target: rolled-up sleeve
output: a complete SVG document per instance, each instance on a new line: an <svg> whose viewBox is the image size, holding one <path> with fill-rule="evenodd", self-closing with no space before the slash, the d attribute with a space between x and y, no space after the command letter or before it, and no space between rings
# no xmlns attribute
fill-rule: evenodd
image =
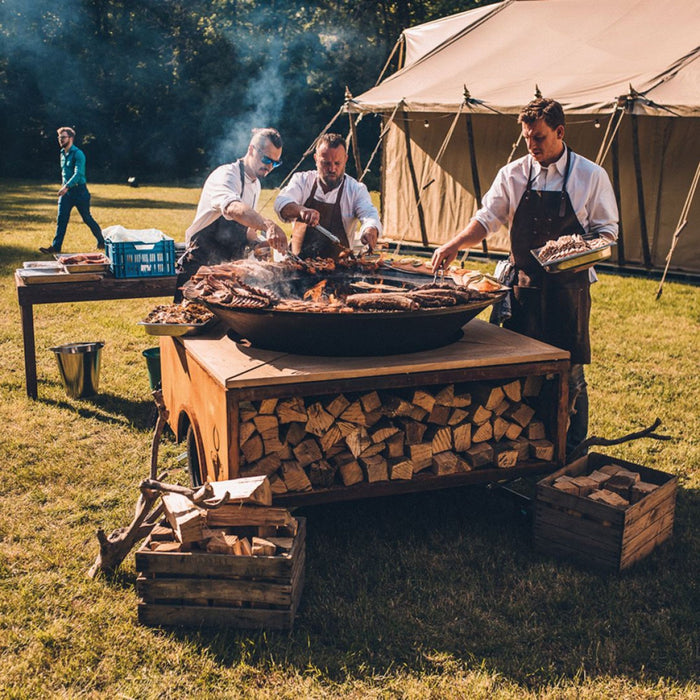
<svg viewBox="0 0 700 700"><path fill-rule="evenodd" d="M210 200L209 202L211 210L223 216L230 221L232 219L225 214L226 208L233 202L238 202L242 201L240 196L241 184L237 166L234 168L228 168L222 167L218 168L211 174L209 183Z"/></svg>
<svg viewBox="0 0 700 700"><path fill-rule="evenodd" d="M485 228L488 233L494 233L503 226L509 226L513 212L512 192L503 170L500 170L489 189L482 199L482 205L473 217Z"/></svg>
<svg viewBox="0 0 700 700"><path fill-rule="evenodd" d="M370 194L366 186L362 183L358 182L355 189L353 205L352 210L354 217L360 221L359 235L361 236L366 229L373 227L377 229L379 235L381 236L383 230L376 207L373 205Z"/></svg>
<svg viewBox="0 0 700 700"><path fill-rule="evenodd" d="M294 174L287 185L280 191L274 203L274 210L282 222L289 221L283 217L281 213L282 209L288 204L293 203L302 206L310 194L310 190L308 172L300 172ZM312 180L315 176L315 172L311 172Z"/></svg>

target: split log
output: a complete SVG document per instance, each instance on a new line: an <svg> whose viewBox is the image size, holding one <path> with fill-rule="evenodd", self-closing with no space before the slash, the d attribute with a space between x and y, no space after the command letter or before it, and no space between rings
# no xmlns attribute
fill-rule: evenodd
<svg viewBox="0 0 700 700"><path fill-rule="evenodd" d="M279 399L277 398L269 398L261 401L258 410L258 414L273 414L278 403Z"/></svg>
<svg viewBox="0 0 700 700"><path fill-rule="evenodd" d="M436 401L434 396L430 393L422 389L419 389L414 391L411 403L429 413L432 411Z"/></svg>
<svg viewBox="0 0 700 700"><path fill-rule="evenodd" d="M308 438L297 445L293 450L295 457L298 462L300 467L305 467L313 462L318 461L323 458L323 456L318 444L314 438Z"/></svg>
<svg viewBox="0 0 700 700"><path fill-rule="evenodd" d="M206 551L211 553L230 554L234 554L236 545L238 541L238 536L226 534L223 530L211 531L215 534L206 541Z"/></svg>
<svg viewBox="0 0 700 700"><path fill-rule="evenodd" d="M358 425L366 426L366 417L361 404L359 401L353 401L342 413L340 417L343 420Z"/></svg>
<svg viewBox="0 0 700 700"><path fill-rule="evenodd" d="M498 442L505 436L507 431L510 424L508 421L498 416L495 416L492 423L493 431L493 439Z"/></svg>
<svg viewBox="0 0 700 700"><path fill-rule="evenodd" d="M367 481L371 483L379 481L387 481L389 478L387 460L380 455L377 454L372 456L360 458L360 462L364 468L365 477Z"/></svg>
<svg viewBox="0 0 700 700"><path fill-rule="evenodd" d="M247 421L249 422L239 424L239 444L242 445L256 432L256 427L253 421Z"/></svg>
<svg viewBox="0 0 700 700"><path fill-rule="evenodd" d="M514 449L518 452L518 461L524 461L529 458L530 450L530 443L525 437L516 437L515 439L507 440L505 444L506 444Z"/></svg>
<svg viewBox="0 0 700 700"><path fill-rule="evenodd" d="M432 464L432 450L431 443L420 443L422 444L412 445L409 446L409 451L411 462L413 463L414 473L416 473L431 466Z"/></svg>
<svg viewBox="0 0 700 700"><path fill-rule="evenodd" d="M498 444L493 446L493 450L494 456L493 461L498 468L512 468L516 466L518 459L518 451L505 444Z"/></svg>
<svg viewBox="0 0 700 700"><path fill-rule="evenodd" d="M630 503L637 503L643 498L651 493L658 488L658 485L647 482L640 481L635 483L630 490Z"/></svg>
<svg viewBox="0 0 700 700"><path fill-rule="evenodd" d="M252 549L250 543L248 539L244 537L245 538L238 538L233 547L233 554L240 556L252 556Z"/></svg>
<svg viewBox="0 0 700 700"><path fill-rule="evenodd" d="M370 432L370 437L373 443L385 442L386 440L399 432L399 428L386 418L382 418L373 428Z"/></svg>
<svg viewBox="0 0 700 700"><path fill-rule="evenodd" d="M356 426L352 423L345 421L339 420L336 424L340 431L343 438L345 438L350 434L356 430Z"/></svg>
<svg viewBox="0 0 700 700"><path fill-rule="evenodd" d="M520 380L514 380L510 382L505 384L501 387L505 395L510 401L515 402L521 402L522 398L522 386Z"/></svg>
<svg viewBox="0 0 700 700"><path fill-rule="evenodd" d="M490 386L486 384L476 384L472 390L472 397L474 401L482 406L488 411L492 411L504 400L505 396L503 389L499 386Z"/></svg>
<svg viewBox="0 0 700 700"><path fill-rule="evenodd" d="M469 418L471 422L475 425L481 425L489 421L492 416L492 412L481 405L475 405L470 409L469 414Z"/></svg>
<svg viewBox="0 0 700 700"><path fill-rule="evenodd" d="M390 437L386 441L386 448L387 456L391 458L400 458L404 456L404 450L405 436L403 432L399 430L398 432Z"/></svg>
<svg viewBox="0 0 700 700"><path fill-rule="evenodd" d="M268 506L272 504L272 494L269 479L263 476L257 476L246 478L240 478L210 483L214 499L222 499L228 495L228 503L237 504L259 505Z"/></svg>
<svg viewBox="0 0 700 700"><path fill-rule="evenodd" d="M354 459L339 466L339 471L342 482L346 487L363 481L364 477L362 469L357 460Z"/></svg>
<svg viewBox="0 0 700 700"><path fill-rule="evenodd" d="M176 493L165 493L161 496L165 515L178 542L183 543L197 542L204 539L205 517L205 511L195 506L190 499L183 495Z"/></svg>
<svg viewBox="0 0 700 700"><path fill-rule="evenodd" d="M501 416L510 408L511 404L508 399L504 399L497 407L493 409L493 416Z"/></svg>
<svg viewBox="0 0 700 700"><path fill-rule="evenodd" d="M448 384L438 391L438 392L435 396L435 400L437 404L448 407L452 407L454 399L454 384Z"/></svg>
<svg viewBox="0 0 700 700"><path fill-rule="evenodd" d="M369 413L377 412L382 407L382 403L380 399L379 394L375 391L373 391L358 397L364 412Z"/></svg>
<svg viewBox="0 0 700 700"><path fill-rule="evenodd" d="M451 412L451 407L443 404L436 403L429 415L426 422L444 426L448 424Z"/></svg>
<svg viewBox="0 0 700 700"><path fill-rule="evenodd" d="M426 441L430 441L433 455L453 449L453 433L451 428L447 426L444 427L431 427L426 433Z"/></svg>
<svg viewBox="0 0 700 700"><path fill-rule="evenodd" d="M288 491L303 492L312 490L312 485L306 473L299 463L295 461L286 461L281 464L279 471L280 476L287 487Z"/></svg>
<svg viewBox="0 0 700 700"><path fill-rule="evenodd" d="M471 438L472 444L477 443L484 442L493 438L493 427L491 423L487 421L480 425L476 426L473 430Z"/></svg>
<svg viewBox="0 0 700 700"><path fill-rule="evenodd" d="M508 440L515 440L519 437L521 433L523 428L518 423L510 423L506 431L505 436Z"/></svg>
<svg viewBox="0 0 700 700"><path fill-rule="evenodd" d="M452 407L457 408L466 408L472 404L472 397L470 393L460 391L459 392L455 386L455 392L451 403Z"/></svg>
<svg viewBox="0 0 700 700"><path fill-rule="evenodd" d="M337 468L325 460L321 460L313 463L308 467L308 476L309 480L314 487L329 488L334 482L337 471Z"/></svg>
<svg viewBox="0 0 700 700"><path fill-rule="evenodd" d="M301 443L307 436L305 429L305 423L295 422L289 423L289 425L284 436L284 441L294 447Z"/></svg>
<svg viewBox="0 0 700 700"><path fill-rule="evenodd" d="M381 453L385 450L387 444L383 443L375 443L371 444L364 450L358 455L360 459L371 457Z"/></svg>
<svg viewBox="0 0 700 700"><path fill-rule="evenodd" d="M489 465L493 462L493 448L487 443L480 443L471 447L470 449L463 453L463 457L472 469L475 469Z"/></svg>
<svg viewBox="0 0 700 700"><path fill-rule="evenodd" d="M310 405L307 409L308 419L305 428L306 432L320 437L334 424L334 417L326 411L320 401Z"/></svg>
<svg viewBox="0 0 700 700"><path fill-rule="evenodd" d="M458 471L457 464L458 459L456 453L449 451L445 451L437 454L433 454L432 459L432 471L439 476L456 473Z"/></svg>
<svg viewBox="0 0 700 700"><path fill-rule="evenodd" d="M470 423L463 423L453 429L453 442L455 451L459 453L463 452L469 449L472 443L471 438L472 427Z"/></svg>
<svg viewBox="0 0 700 700"><path fill-rule="evenodd" d="M350 402L343 394L339 394L331 399L330 401L325 404L325 410L335 418L339 418L344 411L350 406Z"/></svg>
<svg viewBox="0 0 700 700"><path fill-rule="evenodd" d="M427 429L427 425L426 424L411 420L406 420L402 422L405 436L405 441L408 446L419 444L423 441L423 437Z"/></svg>
<svg viewBox="0 0 700 700"><path fill-rule="evenodd" d="M245 477L253 477L262 475L266 476L270 476L276 472L282 464L282 460L279 454L271 454L265 456L253 463L241 468L241 475Z"/></svg>
<svg viewBox="0 0 700 700"><path fill-rule="evenodd" d="M398 396L392 395L388 395L384 397L383 406L383 412L386 416L393 417L397 417L410 418L417 421L423 420L428 413L421 407L413 404Z"/></svg>
<svg viewBox="0 0 700 700"><path fill-rule="evenodd" d="M268 540L258 537L253 537L251 544L252 555L257 556L273 556L276 552L276 545Z"/></svg>
<svg viewBox="0 0 700 700"><path fill-rule="evenodd" d="M537 440L546 439L546 433L544 424L541 420L537 419L533 419L528 425L526 434L528 439L533 440Z"/></svg>
<svg viewBox="0 0 700 700"><path fill-rule="evenodd" d="M348 448L354 457L358 457L363 452L372 444L371 440L365 427L360 427L348 435L345 439Z"/></svg>
<svg viewBox="0 0 700 700"><path fill-rule="evenodd" d="M250 401L241 401L239 404L239 422L246 422L253 419L258 413L258 411Z"/></svg>
<svg viewBox="0 0 700 700"><path fill-rule="evenodd" d="M330 426L330 428L320 437L320 444L323 451L326 455L331 449L343 441L343 435L337 423Z"/></svg>
<svg viewBox="0 0 700 700"><path fill-rule="evenodd" d="M271 490L273 494L278 495L283 494L288 492L288 489L284 481L276 474L269 476L269 481Z"/></svg>
<svg viewBox="0 0 700 700"><path fill-rule="evenodd" d="M260 459L264 453L264 447L262 438L257 432L241 446L241 450L247 462L252 463Z"/></svg>
<svg viewBox="0 0 700 700"><path fill-rule="evenodd" d="M258 432L262 434L267 431L278 431L279 423L277 416L273 415L268 415L258 414L253 418L253 422Z"/></svg>
<svg viewBox="0 0 700 700"><path fill-rule="evenodd" d="M389 474L391 480L409 480L413 477L414 467L410 459L399 459L399 460L389 462Z"/></svg>
<svg viewBox="0 0 700 700"><path fill-rule="evenodd" d="M308 416L304 402L300 397L294 397L292 398L283 400L278 403L276 410L276 414L281 424L296 422L307 422Z"/></svg>
<svg viewBox="0 0 700 700"><path fill-rule="evenodd" d="M464 422L468 419L468 412L461 408L454 408L452 411L448 420L448 425L452 426L456 426Z"/></svg>
<svg viewBox="0 0 700 700"><path fill-rule="evenodd" d="M288 510L283 508L267 507L255 507L226 504L216 509L206 511L206 522L209 527L221 527L266 526L288 527L296 530L297 523Z"/></svg>
<svg viewBox="0 0 700 700"><path fill-rule="evenodd" d="M629 506L629 501L615 492L612 492L606 489L603 489L592 492L587 497L595 501L604 503L608 505L621 508L625 508Z"/></svg>
<svg viewBox="0 0 700 700"><path fill-rule="evenodd" d="M552 461L554 458L554 444L546 440L535 440L530 442L532 456L536 459L544 461Z"/></svg>

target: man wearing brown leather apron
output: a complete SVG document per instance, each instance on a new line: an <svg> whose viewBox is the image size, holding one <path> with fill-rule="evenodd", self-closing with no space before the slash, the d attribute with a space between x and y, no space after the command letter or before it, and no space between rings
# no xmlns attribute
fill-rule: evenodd
<svg viewBox="0 0 700 700"><path fill-rule="evenodd" d="M588 238L602 237L615 241L618 231L618 213L613 190L606 172L599 166L571 151L564 142L565 118L561 105L553 100L539 97L522 109L518 118L529 154L501 169L482 202L482 206L464 230L434 252L432 263L434 270L452 263L460 249L476 246L489 234L506 225L510 226L511 261L514 271L511 317L504 322L504 327L569 351L572 365L569 380L571 416L567 439L567 455L586 438L588 426L588 398L583 366L591 361L589 322L591 304L590 283L596 279L593 270L552 274L544 271L530 251L562 236L576 233Z"/></svg>
<svg viewBox="0 0 700 700"><path fill-rule="evenodd" d="M282 189L275 202L274 209L284 222L294 221L291 244L292 252L303 258L337 258L343 249L366 245L370 250L374 248L381 231L378 212L372 203L367 187L345 173L348 156L344 137L337 134L324 134L317 142L315 153L316 171L296 172L286 187ZM340 239L340 246L313 228L319 224Z"/></svg>
<svg viewBox="0 0 700 700"><path fill-rule="evenodd" d="M181 287L203 265L213 265L244 257L246 250L259 242L258 231L264 234L268 244L280 251L287 251L287 240L283 230L271 220L264 217L255 210L261 189L260 181L281 164L282 144L281 136L274 128L255 129L245 156L232 163L220 166L209 175L203 188L194 221L186 231L186 250L178 262L178 276L175 302L181 300Z"/></svg>

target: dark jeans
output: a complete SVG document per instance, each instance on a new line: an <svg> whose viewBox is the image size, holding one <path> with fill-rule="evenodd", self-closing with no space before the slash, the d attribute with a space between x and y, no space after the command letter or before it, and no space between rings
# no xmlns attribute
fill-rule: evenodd
<svg viewBox="0 0 700 700"><path fill-rule="evenodd" d="M97 241L98 245L103 245L104 241L100 227L91 215L90 208L90 194L85 184L70 188L63 196L58 198L58 212L56 232L51 246L57 251L61 251L64 238L72 209L76 206L81 216L83 221L90 229Z"/></svg>
<svg viewBox="0 0 700 700"><path fill-rule="evenodd" d="M586 439L588 431L588 421L589 411L587 386L584 374L584 366L580 364L572 364L569 379L569 400L571 409L569 426L566 438L566 450L567 458L578 445Z"/></svg>

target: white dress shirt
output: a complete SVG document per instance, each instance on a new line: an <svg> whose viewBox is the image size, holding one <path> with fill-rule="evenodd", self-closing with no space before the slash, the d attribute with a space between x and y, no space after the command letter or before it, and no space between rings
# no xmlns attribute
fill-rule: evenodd
<svg viewBox="0 0 700 700"><path fill-rule="evenodd" d="M192 236L222 216L230 221L232 219L223 212L230 203L240 201L252 208L255 209L261 190L260 182L257 178L251 179L245 174L245 188L241 199L241 182L239 161L221 165L210 174L203 187L195 217L185 234L186 243L190 242Z"/></svg>
<svg viewBox="0 0 700 700"><path fill-rule="evenodd" d="M381 237L382 229L377 210L372 203L370 195L365 185L346 174L344 178L344 186L340 206L344 229L346 233L350 247L362 245L360 239L364 231L370 227L375 227ZM294 203L303 206L311 193L317 174L316 170L295 173L288 184L281 190L274 203L274 210L284 222L281 211L288 203ZM326 193L319 182L315 194L315 199L330 204L335 204L341 185Z"/></svg>
<svg viewBox="0 0 700 700"><path fill-rule="evenodd" d="M529 177L533 177L532 190L561 191L567 161L566 148L559 160L544 168L529 154L501 168L490 188L482 200L482 206L474 216L490 234L502 226L510 227L516 210L525 191ZM618 235L618 211L613 189L606 171L601 167L580 155L572 152L566 190L577 218L586 233L594 233L598 236L603 235L611 240L616 240Z"/></svg>

